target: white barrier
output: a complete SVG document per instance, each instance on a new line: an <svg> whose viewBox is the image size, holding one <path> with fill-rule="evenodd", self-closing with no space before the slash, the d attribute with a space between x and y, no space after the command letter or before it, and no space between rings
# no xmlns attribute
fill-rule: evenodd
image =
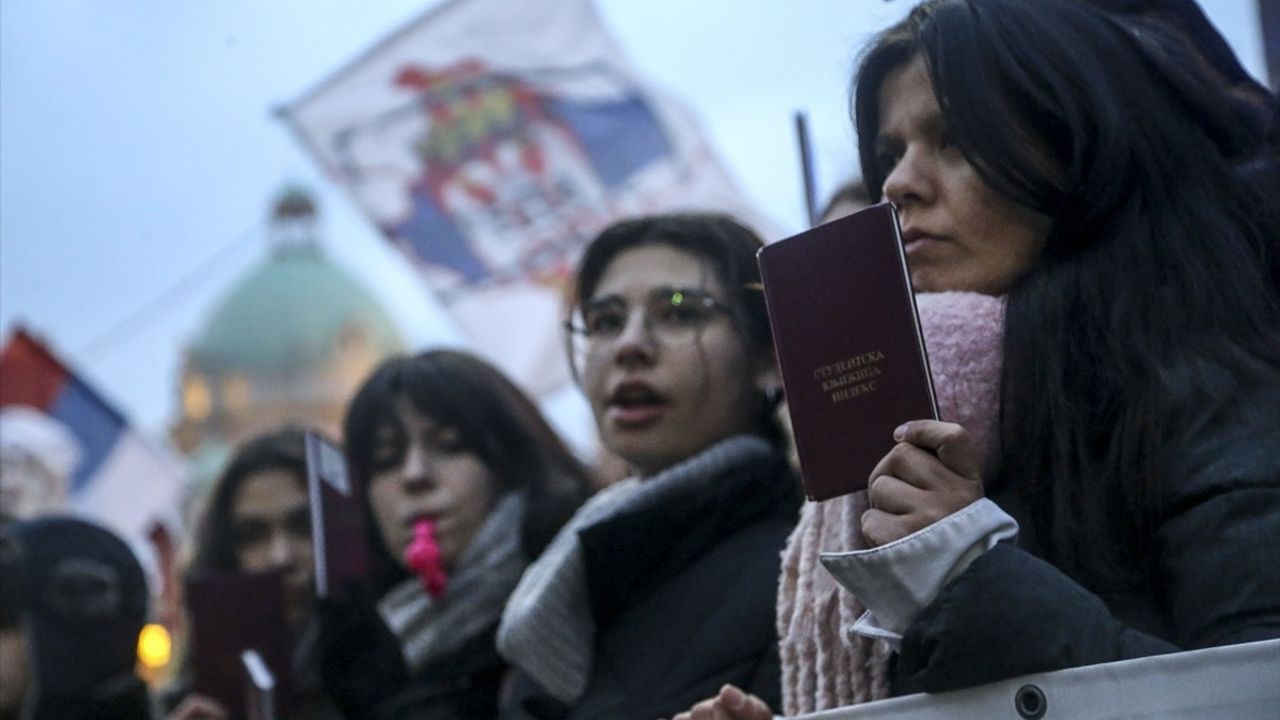
<svg viewBox="0 0 1280 720"><path fill-rule="evenodd" d="M1242 720L1277 720L1280 716L1280 639L1150 657L1025 676L953 692L913 695L800 716L806 720L925 720L956 719L1101 720L1127 718Z"/></svg>

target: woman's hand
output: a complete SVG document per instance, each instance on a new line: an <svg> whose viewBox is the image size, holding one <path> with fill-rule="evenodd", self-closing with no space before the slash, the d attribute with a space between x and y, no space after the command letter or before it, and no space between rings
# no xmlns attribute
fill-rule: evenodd
<svg viewBox="0 0 1280 720"><path fill-rule="evenodd" d="M175 709L166 716L166 720L229 720L229 714L222 705L210 698L196 693L191 693L185 697Z"/></svg>
<svg viewBox="0 0 1280 720"><path fill-rule="evenodd" d="M868 490L869 509L861 516L862 533L872 547L880 546L911 534L965 507L984 496L980 476L981 461L966 431L958 424L929 420L907 422L895 430L894 436L898 443L877 465L870 475Z"/></svg>
<svg viewBox="0 0 1280 720"><path fill-rule="evenodd" d="M673 720L772 720L773 713L763 700L753 695L748 694L733 685L725 684L716 697L697 703L687 712L678 714Z"/></svg>

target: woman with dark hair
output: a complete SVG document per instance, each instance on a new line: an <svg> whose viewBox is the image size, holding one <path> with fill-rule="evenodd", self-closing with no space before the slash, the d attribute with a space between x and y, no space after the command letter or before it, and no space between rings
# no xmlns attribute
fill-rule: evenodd
<svg viewBox="0 0 1280 720"><path fill-rule="evenodd" d="M311 623L314 591L314 562L303 428L289 426L255 436L239 446L203 502L203 510L195 530L191 560L186 572L187 577L282 571L285 594L285 613L295 639L292 717L312 719L337 716L320 689L315 650L317 628ZM187 649L164 704L173 708L168 720L197 720L230 717L228 710L209 698L191 692L191 648Z"/></svg>
<svg viewBox="0 0 1280 720"><path fill-rule="evenodd" d="M607 487L585 504L526 574L508 604L498 636L500 652L516 666L510 715L546 718L651 718L677 711L731 681L776 701L780 689L773 606L778 584L779 553L796 517L799 490L786 460L786 441L773 415L779 396L769 325L755 255L762 243L753 232L724 215L673 215L626 220L607 228L586 249L575 278L568 344L575 375L591 406L603 444L630 465L634 476Z"/></svg>
<svg viewBox="0 0 1280 720"><path fill-rule="evenodd" d="M1280 636L1280 574L1270 549L1280 545L1280 355L1280 319L1265 263L1279 241L1263 219L1265 200L1240 162L1265 150L1265 125L1245 122L1225 95L1220 104L1204 103L1198 66L1166 62L1178 37L1080 0L929 0L876 40L863 59L853 87L862 169L870 190L898 205L915 290L970 290L1006 296L998 442L982 457L959 425L917 420L897 429L898 446L873 470L861 531L874 549L824 557L824 565L870 609L852 628L896 647L892 692L941 691L1036 672ZM762 702L738 694L696 707L693 717L769 717ZM1021 526L1017 543L997 541Z"/></svg>
<svg viewBox="0 0 1280 720"><path fill-rule="evenodd" d="M500 688L507 666L494 649L494 634L503 605L529 561L536 558L585 497L588 485L585 471L528 398L497 370L470 354L442 350L386 360L359 389L347 412L344 425L350 477L367 510L373 599L323 607L324 674L328 690L351 718L475 718L496 716ZM441 576L430 592L414 568L413 552L428 524Z"/></svg>
<svg viewBox="0 0 1280 720"><path fill-rule="evenodd" d="M205 499L202 518L197 526L188 574L250 572L286 567L286 591L288 595L287 612L292 622L301 623L309 613L314 571L304 438L304 430L297 427L287 427L253 437L239 447Z"/></svg>

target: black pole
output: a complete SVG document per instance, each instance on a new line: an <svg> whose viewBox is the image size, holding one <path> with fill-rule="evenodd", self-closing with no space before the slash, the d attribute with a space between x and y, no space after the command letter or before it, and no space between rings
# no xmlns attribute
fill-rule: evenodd
<svg viewBox="0 0 1280 720"><path fill-rule="evenodd" d="M1265 58L1270 86L1273 92L1280 92L1280 0L1258 0L1258 11Z"/></svg>
<svg viewBox="0 0 1280 720"><path fill-rule="evenodd" d="M806 116L802 111L795 111L794 119L800 154L803 184L805 206L810 227L816 225L818 221L815 195L813 165Z"/></svg>

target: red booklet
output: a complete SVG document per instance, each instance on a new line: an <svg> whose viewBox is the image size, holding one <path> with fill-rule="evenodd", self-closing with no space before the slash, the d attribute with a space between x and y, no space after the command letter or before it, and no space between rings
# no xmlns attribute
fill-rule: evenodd
<svg viewBox="0 0 1280 720"><path fill-rule="evenodd" d="M233 718L249 718L254 710L245 703L252 691L241 658L245 651L253 650L276 679L275 702L284 703L288 698L288 682L292 647L285 607L285 594L282 570L260 573L208 574L188 579L186 590L193 635L192 639L194 691L216 700L230 711Z"/></svg>
<svg viewBox="0 0 1280 720"><path fill-rule="evenodd" d="M316 593L319 598L345 598L352 587L366 583L370 574L367 547L364 511L348 473L345 457L340 449L318 434L309 431L306 436L306 453L314 548Z"/></svg>
<svg viewBox="0 0 1280 720"><path fill-rule="evenodd" d="M895 444L891 432L904 421L937 418L936 402L896 214L891 205L885 202L764 247L758 257L806 495L812 500L822 500L864 489L876 464Z"/></svg>

